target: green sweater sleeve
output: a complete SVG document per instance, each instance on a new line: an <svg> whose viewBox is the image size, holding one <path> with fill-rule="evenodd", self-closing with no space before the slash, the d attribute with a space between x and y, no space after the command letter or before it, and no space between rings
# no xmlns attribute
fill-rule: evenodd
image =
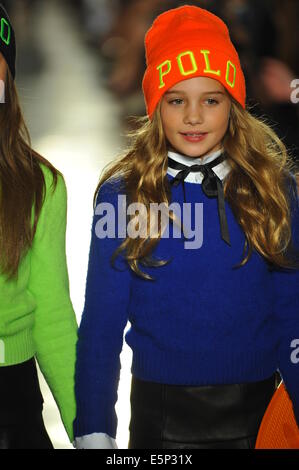
<svg viewBox="0 0 299 470"><path fill-rule="evenodd" d="M69 282L65 249L67 206L67 191L63 177L59 174L56 188L54 192L51 186L52 174L48 168L43 167L47 187L45 200L41 211L31 252L31 267L29 284L28 288L35 297L37 305L35 312L35 319L33 335L36 351L36 358L42 373L52 393L59 410L66 431L71 442L73 441L73 430L72 426L76 413L76 409L74 389L74 378L77 332L77 323L69 292Z"/></svg>

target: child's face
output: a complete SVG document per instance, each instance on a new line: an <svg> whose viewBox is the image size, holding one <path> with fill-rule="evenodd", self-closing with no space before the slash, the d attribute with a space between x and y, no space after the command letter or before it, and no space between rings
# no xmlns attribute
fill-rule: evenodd
<svg viewBox="0 0 299 470"><path fill-rule="evenodd" d="M202 157L222 147L222 140L226 132L228 126L231 103L229 95L221 83L209 77L196 77L190 79L184 80L178 83L171 88L163 95L161 105L161 115L163 127L166 137L171 147L176 151L190 157ZM206 133L203 138L198 133Z"/></svg>

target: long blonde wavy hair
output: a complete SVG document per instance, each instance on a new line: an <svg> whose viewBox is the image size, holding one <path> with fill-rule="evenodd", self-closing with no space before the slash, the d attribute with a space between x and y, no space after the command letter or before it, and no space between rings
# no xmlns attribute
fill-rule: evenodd
<svg viewBox="0 0 299 470"><path fill-rule="evenodd" d="M222 141L231 170L223 182L224 194L233 211L235 218L245 233L245 241L242 261L234 267L238 268L246 264L254 249L265 258L270 267L297 269L299 265L297 255L293 248L290 202L290 190L298 191L296 185L290 186L291 179L287 178L290 172L294 174L294 164L285 146L265 119L255 117L246 109L245 111L232 97L231 115L227 131ZM137 119L139 126L131 135L132 141L130 147L121 155L104 168L95 192L93 202L95 208L98 191L106 180L121 176L125 185L127 199L131 202L143 203L147 209L147 219L145 223L150 227L150 203L163 203L168 206L171 199L170 185L166 175L167 169L167 143L163 130L161 118L161 102L157 107L152 120L149 120L147 116ZM148 280L155 280L148 274L143 272L139 265L159 267L167 264L170 260L157 260L150 256L152 251L158 243L163 233L159 219L159 234L155 237L133 238L127 237L115 251L111 259L113 263L117 255L123 252L130 268L139 276ZM175 222L174 214L169 209L169 218ZM248 251L245 257L246 247Z"/></svg>

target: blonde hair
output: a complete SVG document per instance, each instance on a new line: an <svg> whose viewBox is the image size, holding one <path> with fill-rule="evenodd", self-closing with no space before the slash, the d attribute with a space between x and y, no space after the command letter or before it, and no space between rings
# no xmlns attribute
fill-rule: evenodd
<svg viewBox="0 0 299 470"><path fill-rule="evenodd" d="M245 234L244 254L247 247L248 253L236 267L240 267L246 264L254 249L264 257L269 266L275 265L284 268L298 268L297 261L289 255L292 248L291 207L289 193L292 172L294 164L283 143L265 120L256 118L232 99L231 114L229 125L223 140L223 145L231 170L223 182L224 194L233 211L235 217ZM144 117L138 119L139 128L130 135L133 139L130 147L114 161L109 163L104 169L94 195L94 207L96 202L98 192L102 184L107 180L121 175L125 184L126 194L130 202L141 202L147 207L147 228L150 224L149 203L164 203L168 206L171 199L171 192L167 174L167 144L163 129L159 102L152 120ZM167 264L170 260L158 260L149 256L158 243L162 233L160 221L158 237L134 238L127 237L112 255L112 262L123 250L129 266L139 276L148 280L154 280L150 275L141 271L139 265L159 267ZM169 218L175 222L175 216L169 210Z"/></svg>

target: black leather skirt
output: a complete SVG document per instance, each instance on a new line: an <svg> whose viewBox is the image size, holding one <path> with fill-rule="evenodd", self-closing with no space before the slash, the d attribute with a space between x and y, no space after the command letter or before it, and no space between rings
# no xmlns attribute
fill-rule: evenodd
<svg viewBox="0 0 299 470"><path fill-rule="evenodd" d="M264 381L237 384L202 386L184 386L170 385L144 381L132 376L130 400L131 404L131 418L129 428L130 433L128 449L250 449L254 448L261 420L280 380L278 372Z"/></svg>

